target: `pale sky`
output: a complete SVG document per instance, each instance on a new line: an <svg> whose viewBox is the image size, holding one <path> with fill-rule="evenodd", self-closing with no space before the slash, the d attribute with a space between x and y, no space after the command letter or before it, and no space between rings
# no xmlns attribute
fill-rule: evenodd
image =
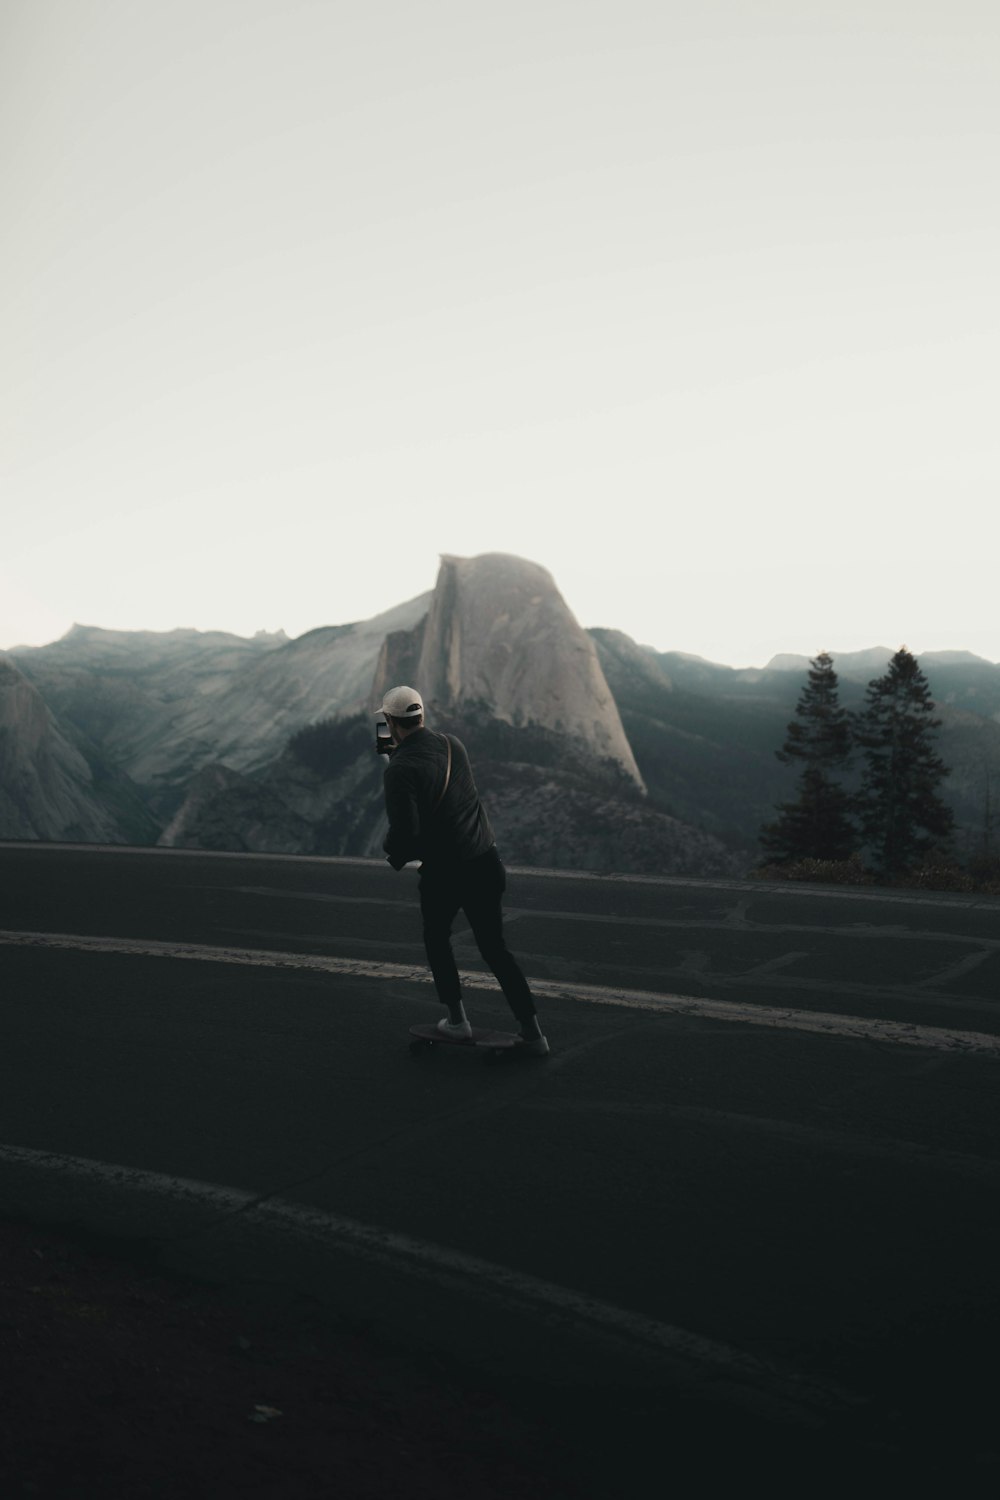
<svg viewBox="0 0 1000 1500"><path fill-rule="evenodd" d="M965 648L1000 661L997 561L1000 548L1000 6L992 0L205 0L0 0L0 647L55 640L75 621L117 629L304 630L368 617L434 586L439 553L514 552L547 566L582 625L618 627L642 642L746 667L782 651Z"/></svg>

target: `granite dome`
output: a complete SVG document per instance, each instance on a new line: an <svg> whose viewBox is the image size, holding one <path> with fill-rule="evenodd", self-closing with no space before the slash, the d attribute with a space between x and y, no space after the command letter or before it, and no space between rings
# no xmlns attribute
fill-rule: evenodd
<svg viewBox="0 0 1000 1500"><path fill-rule="evenodd" d="M519 728L534 724L573 738L577 746L598 758L614 760L640 788L644 785L593 643L567 605L549 572L538 564L508 554L492 553L469 558L443 555L427 618L406 636L389 637L380 659L372 691L375 703L394 681L414 681L431 711L482 705L493 718Z"/></svg>

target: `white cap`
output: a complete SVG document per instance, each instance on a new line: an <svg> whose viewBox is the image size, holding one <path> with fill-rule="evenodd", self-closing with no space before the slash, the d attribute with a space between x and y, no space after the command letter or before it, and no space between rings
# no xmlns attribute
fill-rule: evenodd
<svg viewBox="0 0 1000 1500"><path fill-rule="evenodd" d="M402 720L413 719L423 715L424 707L422 698L416 690L407 686L399 686L387 691L383 699L381 711L395 719Z"/></svg>

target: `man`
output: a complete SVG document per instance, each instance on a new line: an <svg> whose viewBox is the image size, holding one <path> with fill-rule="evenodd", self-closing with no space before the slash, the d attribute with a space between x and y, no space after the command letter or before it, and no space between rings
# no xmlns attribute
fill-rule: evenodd
<svg viewBox="0 0 1000 1500"><path fill-rule="evenodd" d="M393 741L385 777L385 795L389 829L383 845L389 862L396 871L412 860L421 859L419 886L425 948L439 998L449 1011L437 1028L457 1038L471 1034L450 939L452 922L460 909L464 911L482 957L497 978L520 1027L520 1046L533 1055L546 1055L550 1048L539 1027L533 996L518 963L508 949L503 934L502 897L507 881L487 815L477 792L467 751L459 739L433 732L424 726L424 706L420 694L406 685L387 691L381 707Z"/></svg>

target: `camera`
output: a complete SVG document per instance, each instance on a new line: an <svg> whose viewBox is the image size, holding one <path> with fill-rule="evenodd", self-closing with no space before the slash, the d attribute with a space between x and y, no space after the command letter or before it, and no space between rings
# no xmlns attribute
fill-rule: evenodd
<svg viewBox="0 0 1000 1500"><path fill-rule="evenodd" d="M388 724L383 721L378 721L376 727L376 752L381 755L391 755L396 748Z"/></svg>

